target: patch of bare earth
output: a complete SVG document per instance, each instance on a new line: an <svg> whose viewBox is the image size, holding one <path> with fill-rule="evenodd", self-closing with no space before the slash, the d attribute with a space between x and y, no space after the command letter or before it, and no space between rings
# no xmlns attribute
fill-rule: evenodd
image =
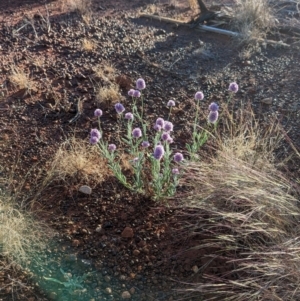
<svg viewBox="0 0 300 301"><path fill-rule="evenodd" d="M94 1L91 16L83 17L77 12L65 11L62 1L48 1L46 7L43 1L2 1L0 5L0 60L0 158L3 177L14 176L8 189L21 191L20 198L32 203L36 215L56 231L59 245L48 249L43 260L48 263L46 268L32 267L37 278L6 270L0 272L0 300L94 300L123 300L130 296L131 300L179 300L182 296L175 290L184 282L193 282L199 275L195 267L205 267L205 263L196 251L184 252L187 246L193 246L199 242L177 240L181 225L188 221L179 221L176 208L160 205L142 196L130 193L109 175L99 182L94 179L81 177L79 172L71 177L55 178L47 183L43 182L58 150L65 141L73 137L88 142L89 130L99 125L92 113L100 107L104 113L101 118L105 141L116 144L121 137L113 104L118 98L128 109L132 102L127 93L139 77L143 77L147 85L145 92L145 113L152 122L158 117L167 118L169 111L165 104L170 99L177 101L171 119L175 126L174 148L182 149L191 136L191 124L194 120L195 104L193 98L196 91L203 90L205 97L201 104L203 118L199 122L205 123L208 104L213 101L220 103L229 99L228 84L236 80L241 88L235 97L234 109L249 101L262 124L267 124L271 117L277 116L296 148L300 149L299 86L300 54L297 44L299 37L277 32L271 37L289 44L288 48L261 43L245 46L236 46L236 41L216 34L195 31L190 28L138 17L140 12L159 14L182 20L189 20L196 14L189 7L188 1L117 1ZM76 299L61 284L45 280L42 276L65 281L59 269L75 275L94 273L83 281L84 291L76 295ZM287 20L292 24L299 24L299 12L291 5L292 14L280 10L279 21ZM287 157L294 151L287 142L278 151L278 156ZM89 196L78 191L81 185L90 185L92 192ZM292 161L289 171L294 177L299 170L297 161ZM106 100L99 91L115 87ZM233 1L213 1L218 5L223 4L233 8ZM16 70L22 71L25 75L16 80ZM91 47L83 47L89 40ZM113 64L114 72L108 71ZM39 282L39 288L32 284ZM26 284L18 280L26 279Z"/></svg>

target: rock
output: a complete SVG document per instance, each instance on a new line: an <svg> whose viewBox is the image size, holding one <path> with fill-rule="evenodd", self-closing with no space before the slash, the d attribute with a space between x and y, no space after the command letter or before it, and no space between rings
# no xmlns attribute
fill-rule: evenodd
<svg viewBox="0 0 300 301"><path fill-rule="evenodd" d="M270 98L265 98L260 101L263 103L269 105L271 105L273 100L272 97L268 97Z"/></svg>
<svg viewBox="0 0 300 301"><path fill-rule="evenodd" d="M110 282L111 281L111 277L107 275L104 277L104 279L106 282Z"/></svg>
<svg viewBox="0 0 300 301"><path fill-rule="evenodd" d="M89 196L92 192L92 189L88 186L86 185L84 185L80 187L79 190L81 192L85 194L89 194Z"/></svg>
<svg viewBox="0 0 300 301"><path fill-rule="evenodd" d="M94 230L98 233L103 234L105 233L105 231L102 227L102 225L98 225L96 229Z"/></svg>
<svg viewBox="0 0 300 301"><path fill-rule="evenodd" d="M121 295L122 299L130 299L131 297L131 295L129 291L124 291L124 293L123 291Z"/></svg>
<svg viewBox="0 0 300 301"><path fill-rule="evenodd" d="M133 251L133 255L136 256L138 256L140 253L140 251L136 249Z"/></svg>
<svg viewBox="0 0 300 301"><path fill-rule="evenodd" d="M50 300L56 300L57 298L57 294L55 292L51 292L49 295Z"/></svg>
<svg viewBox="0 0 300 301"><path fill-rule="evenodd" d="M133 85L133 83L131 79L127 76L123 74L118 76L115 79L116 83L123 89L129 90Z"/></svg>
<svg viewBox="0 0 300 301"><path fill-rule="evenodd" d="M72 246L74 247L78 247L80 245L80 241L76 239L75 238L72 242Z"/></svg>
<svg viewBox="0 0 300 301"><path fill-rule="evenodd" d="M109 287L108 286L105 290L106 293L108 294L112 294L112 289Z"/></svg>
<svg viewBox="0 0 300 301"><path fill-rule="evenodd" d="M197 273L199 270L198 266L195 265L192 267L192 271L195 273Z"/></svg>
<svg viewBox="0 0 300 301"><path fill-rule="evenodd" d="M121 237L126 238L132 238L134 235L133 229L130 227L125 227L125 228L121 234Z"/></svg>

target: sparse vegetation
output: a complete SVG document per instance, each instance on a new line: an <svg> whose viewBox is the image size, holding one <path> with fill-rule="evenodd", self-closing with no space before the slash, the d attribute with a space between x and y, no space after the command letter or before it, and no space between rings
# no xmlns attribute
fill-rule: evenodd
<svg viewBox="0 0 300 301"><path fill-rule="evenodd" d="M27 73L23 70L15 66L12 66L11 70L11 74L9 78L12 84L19 89L26 89L30 94L30 92L34 87L34 83L30 78L28 73Z"/></svg>
<svg viewBox="0 0 300 301"><path fill-rule="evenodd" d="M100 156L96 149L92 147L85 141L73 137L64 142L60 147L57 152L53 160L49 169L49 179L57 179L65 181L71 180L76 180L84 184L93 182L94 183L100 183L109 175L109 171L105 159Z"/></svg>
<svg viewBox="0 0 300 301"><path fill-rule="evenodd" d="M95 47L95 43L92 40L84 38L82 42L82 49L85 51L93 51Z"/></svg>
<svg viewBox="0 0 300 301"><path fill-rule="evenodd" d="M231 39L194 32L192 22L183 26L161 25L161 13L173 18L191 20L201 1L184 0L155 1L148 5L139 0L123 1L61 0L45 4L45 13L41 14L37 5L30 14L15 14L13 5L7 9L8 15L4 17L1 39L2 65L0 69L1 161L0 172L0 300L25 300L41 300L35 293L38 284L50 300L96 300L100 298L142 300L181 300L176 291L183 292L189 301L274 301L300 301L300 202L299 163L291 164L290 158L295 154L300 158L298 137L299 127L298 78L300 59L299 51L292 48L297 37L290 34L283 42L292 41L288 51L273 47L269 52L269 44L250 43L232 49ZM229 29L230 25L245 36L243 42L266 39L276 24L277 13L269 0L237 0L227 11L223 27ZM34 280L32 287L34 297L15 296L14 288L24 289L23 282L13 278L24 268L23 279ZM155 23L135 18L140 10L156 15ZM295 6L293 18L299 18L299 0L287 4ZM53 232L47 228L48 224L55 229L57 241L51 241ZM292 131L294 140L290 141L283 129ZM278 31L271 38L280 40L284 33ZM12 173L11 180L1 182L8 173ZM50 14L60 11L62 4L64 10L60 16ZM208 10L223 9L212 4ZM227 87L229 79L237 79ZM190 256L183 251L196 252ZM18 164L10 163L18 157Z"/></svg>
<svg viewBox="0 0 300 301"><path fill-rule="evenodd" d="M62 2L63 10L65 10L78 13L82 16L87 16L91 14L91 4L92 4L91 0L66 0Z"/></svg>
<svg viewBox="0 0 300 301"><path fill-rule="evenodd" d="M245 41L249 41L253 39L264 38L269 31L275 24L275 20L274 13L270 5L268 0L238 0L237 3L233 21L233 26L237 31L243 35Z"/></svg>
<svg viewBox="0 0 300 301"><path fill-rule="evenodd" d="M105 81L110 82L114 82L114 81L116 77L117 73L116 69L113 64L108 62L104 62L96 68L95 72L96 76Z"/></svg>
<svg viewBox="0 0 300 301"><path fill-rule="evenodd" d="M219 298L238 301L255 299L256 300L296 300L300 298L299 284L300 274L299 270L300 262L299 240L297 234L300 211L298 198L293 194L290 181L277 169L274 159L274 153L282 138L282 134L276 123L270 123L269 127L262 129L249 108L238 111L234 123L231 115L229 115L226 134L218 139L214 156L206 158L200 162L191 162L187 165L181 184L185 185L191 191L186 195L178 195L178 200L187 200L181 204L191 219L182 236L198 237L202 238L199 245L195 247L201 256L205 256L207 264L199 268L203 274L203 282L192 285L189 290L206 296L206 300L219 300Z"/></svg>
<svg viewBox="0 0 300 301"><path fill-rule="evenodd" d="M114 84L109 84L108 86L100 87L97 94L97 98L99 102L100 105L110 106L114 104L118 101L120 100L120 90L118 85Z"/></svg>
<svg viewBox="0 0 300 301"><path fill-rule="evenodd" d="M20 205L11 197L2 194L0 198L0 251L1 255L10 260L10 263L19 265L25 267L27 263L36 259L36 254L46 248L50 232L42 223L38 222L32 214L28 212L28 210Z"/></svg>

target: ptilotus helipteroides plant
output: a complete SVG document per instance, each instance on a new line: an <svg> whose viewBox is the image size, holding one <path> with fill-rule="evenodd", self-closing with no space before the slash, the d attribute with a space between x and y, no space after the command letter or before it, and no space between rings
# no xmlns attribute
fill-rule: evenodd
<svg viewBox="0 0 300 301"><path fill-rule="evenodd" d="M177 150L174 155L171 146L174 141L172 134L174 130L174 126L170 119L173 107L176 105L174 100L170 100L165 104L169 109L169 113L166 121L163 117L157 116L154 124L145 118L144 105L144 98L143 91L146 87L145 80L141 78L136 81L136 89L129 89L128 96L132 98L132 105L128 112L122 103L116 103L114 107L118 117L118 123L119 127L125 127L125 135L121 137L119 147L114 140L109 144L102 139L103 135L103 130L101 126L101 118L103 114L102 110L98 108L94 111L94 116L98 118L99 129L92 129L90 133L90 143L98 146L101 154L106 158L109 167L117 179L127 188L138 193L149 195L156 200L161 200L175 194L178 181L182 171L180 165L185 164L186 160L182 152ZM200 107L199 102L205 98L203 92L199 91L195 94L196 106L196 111L193 128L192 139L191 143L186 143L186 149L187 157L194 160L200 148L208 140L208 130L198 130L199 114ZM209 107L209 112L207 120L208 124L216 124L219 117L219 106L215 103L211 103ZM128 174L123 172L121 158L125 154L130 158L132 173Z"/></svg>

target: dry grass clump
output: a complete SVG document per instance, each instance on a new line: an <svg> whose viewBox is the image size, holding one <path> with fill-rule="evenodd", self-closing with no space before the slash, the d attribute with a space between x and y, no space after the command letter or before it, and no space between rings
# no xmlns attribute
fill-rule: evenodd
<svg viewBox="0 0 300 301"><path fill-rule="evenodd" d="M198 10L198 4L197 0L188 0L189 5L192 10L194 11Z"/></svg>
<svg viewBox="0 0 300 301"><path fill-rule="evenodd" d="M201 296L205 296L205 300L233 300L237 301L254 300L270 301L275 300L300 300L300 249L299 226L300 214L299 201L292 190L290 181L280 172L276 168L274 161L274 150L277 146L282 136L278 128L274 123L266 128L261 129L251 113L240 111L235 124L228 120L227 136L219 138L214 156L200 162L191 163L186 166L186 172L180 182L191 191L185 195L178 195L178 201L185 200L183 204L186 213L190 217L184 234L199 239L200 243L196 247L199 251L203 265L200 270L203 274L200 282L190 287L189 292L197 293Z"/></svg>
<svg viewBox="0 0 300 301"><path fill-rule="evenodd" d="M25 71L15 66L14 65L11 69L11 74L9 77L10 82L15 86L20 89L25 89L30 92L34 87L34 84L32 80L30 79L29 74L25 73Z"/></svg>
<svg viewBox="0 0 300 301"><path fill-rule="evenodd" d="M37 253L46 248L47 244L46 238L50 238L50 231L43 225L35 219L31 213L14 202L13 198L1 195L0 198L0 255L8 259L10 263L14 264L14 263L22 266L26 266L28 262L33 262L37 257ZM5 268L0 263L0 269Z"/></svg>
<svg viewBox="0 0 300 301"><path fill-rule="evenodd" d="M115 84L111 84L108 86L100 87L97 94L97 98L100 104L103 104L107 106L110 106L116 103L120 100L120 95L121 97L119 86Z"/></svg>
<svg viewBox="0 0 300 301"><path fill-rule="evenodd" d="M104 63L98 66L97 67L95 71L95 75L105 81L109 82L113 82L115 79L117 75L117 73L116 69L113 64L106 62L104 62Z"/></svg>
<svg viewBox="0 0 300 301"><path fill-rule="evenodd" d="M86 141L74 138L71 138L63 143L58 150L51 164L50 173L52 178L64 180L65 181L71 178L78 180L81 182L87 183L92 180L95 183L100 183L110 174L107 165L106 161L102 158L97 147L91 145Z"/></svg>
<svg viewBox="0 0 300 301"><path fill-rule="evenodd" d="M248 40L260 38L264 38L268 32L275 24L275 19L274 14L272 8L269 4L269 0L238 0L237 3L233 25L235 29L243 35L245 40Z"/></svg>
<svg viewBox="0 0 300 301"><path fill-rule="evenodd" d="M84 38L82 41L82 49L85 51L93 51L95 48L95 44L92 40Z"/></svg>
<svg viewBox="0 0 300 301"><path fill-rule="evenodd" d="M92 8L91 9L92 1L90 0L64 0L62 3L62 9L65 10L72 12L76 12L80 14L82 16L88 16L91 14Z"/></svg>

